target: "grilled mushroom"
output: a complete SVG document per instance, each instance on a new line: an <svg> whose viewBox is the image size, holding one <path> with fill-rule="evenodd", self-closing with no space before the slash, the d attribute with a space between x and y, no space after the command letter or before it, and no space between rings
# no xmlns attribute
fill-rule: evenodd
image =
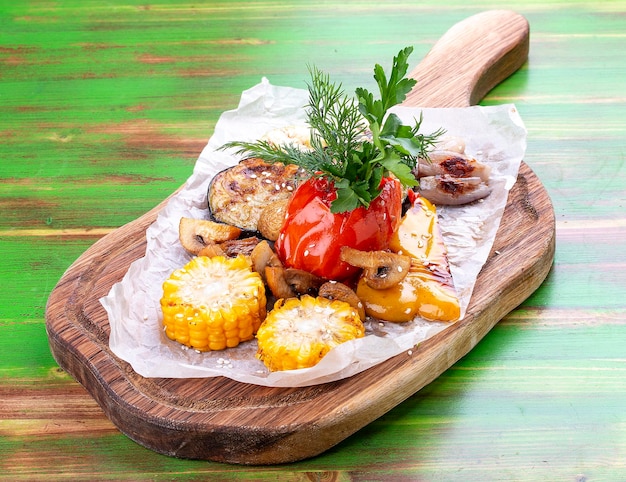
<svg viewBox="0 0 626 482"><path fill-rule="evenodd" d="M179 238L182 245L190 254L197 255L204 248L208 245L235 239L241 234L241 229L233 226L202 219L195 219L182 217L179 224Z"/></svg>
<svg viewBox="0 0 626 482"><path fill-rule="evenodd" d="M322 279L306 271L293 268L287 268L284 273L284 277L289 286L291 286L295 293L299 296L306 294L312 295L316 295L323 282Z"/></svg>
<svg viewBox="0 0 626 482"><path fill-rule="evenodd" d="M411 257L385 251L362 251L348 247L341 248L341 260L352 265L363 269L362 277L368 286L374 289L384 289L392 287L404 279L408 273L411 263Z"/></svg>
<svg viewBox="0 0 626 482"><path fill-rule="evenodd" d="M219 244L212 243L208 244L198 252L197 256L205 256L209 257L222 256L226 256L225 252Z"/></svg>
<svg viewBox="0 0 626 482"><path fill-rule="evenodd" d="M332 281L326 282L320 287L318 295L333 300L337 300L346 302L356 309L361 320L365 320L365 312L364 305L356 294L355 291L343 283L339 282Z"/></svg>
<svg viewBox="0 0 626 482"><path fill-rule="evenodd" d="M287 298L301 296L307 294L312 295L316 295L323 282L323 280L308 272L299 269L268 266L265 269L265 278L268 286L273 295L277 298Z"/></svg>
<svg viewBox="0 0 626 482"><path fill-rule="evenodd" d="M266 281L266 268L271 267L282 268L282 264L278 257L271 247L267 240L263 240L255 246L251 253L251 261L253 270L260 274L265 283Z"/></svg>
<svg viewBox="0 0 626 482"><path fill-rule="evenodd" d="M296 292L287 282L285 275L285 268L279 267L267 266L264 271L266 282L273 296L277 299L286 299L296 297Z"/></svg>
<svg viewBox="0 0 626 482"><path fill-rule="evenodd" d="M285 220L285 215L286 209L289 199L285 198L270 203L261 211L257 226L260 233L263 237L271 241L275 241L277 240Z"/></svg>
<svg viewBox="0 0 626 482"><path fill-rule="evenodd" d="M250 255L256 246L262 240L257 237L252 236L243 238L228 240L220 244L220 246L224 251L225 255L230 257L234 257L240 254L246 255Z"/></svg>

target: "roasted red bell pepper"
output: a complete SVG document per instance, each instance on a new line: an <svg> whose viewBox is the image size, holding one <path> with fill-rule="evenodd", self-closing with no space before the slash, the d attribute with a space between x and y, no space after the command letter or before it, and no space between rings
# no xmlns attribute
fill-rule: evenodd
<svg viewBox="0 0 626 482"><path fill-rule="evenodd" d="M360 270L340 260L340 247L347 246L366 251L386 249L402 215L402 191L400 183L396 179L383 178L381 182L382 193L371 202L368 208L362 206L351 211L340 213L331 213L330 205L337 195L332 183L325 178L316 177L303 182L296 190L287 208L286 219L278 239L275 244L278 256L287 267L302 269L329 280L346 280Z"/></svg>

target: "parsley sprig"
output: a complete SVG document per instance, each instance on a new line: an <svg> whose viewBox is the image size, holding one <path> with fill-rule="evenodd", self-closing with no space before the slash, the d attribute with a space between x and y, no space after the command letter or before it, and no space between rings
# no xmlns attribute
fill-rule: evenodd
<svg viewBox="0 0 626 482"><path fill-rule="evenodd" d="M417 82L406 77L408 66L407 60L414 48L406 47L395 56L388 79L381 65L375 64L374 77L379 88L380 98L375 99L373 94L364 88L356 88L356 98L350 98L346 96L341 85L332 83L328 75L315 68L310 68L311 82L309 86L308 121L311 128L311 150L302 150L293 145L275 145L267 141L226 143L222 148L237 148L239 154L246 154L261 158L269 162L279 162L297 165L313 175L321 175L333 182L338 195L331 205L331 211L337 213L350 211L360 206L367 207L380 193L380 185L382 178L392 174L406 187L418 186L418 182L412 172L416 165L419 157L428 157L428 152L442 133L441 129L429 135L419 134L422 118L416 119L413 126L404 125L396 114L388 112L390 108L402 102Z"/></svg>

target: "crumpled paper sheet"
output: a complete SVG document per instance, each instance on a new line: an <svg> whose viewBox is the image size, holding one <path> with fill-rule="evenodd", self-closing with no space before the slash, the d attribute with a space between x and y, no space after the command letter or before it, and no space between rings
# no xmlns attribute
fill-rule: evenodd
<svg viewBox="0 0 626 482"><path fill-rule="evenodd" d="M366 322L367 336L342 344L330 352L313 368L270 373L255 357L257 345L255 340L221 352L198 353L166 338L163 332L160 304L163 281L173 272L191 259L177 240L180 217L203 218L207 216L207 191L212 175L240 161L228 153L215 150L229 140L253 140L276 128L304 123L306 119L304 107L308 101L307 90L273 86L264 78L260 83L243 93L237 109L223 113L208 144L202 152L186 185L170 200L147 231L147 249L144 257L132 263L122 281L114 285L107 296L100 300L108 315L111 330L110 347L114 354L129 363L137 373L145 377L188 378L224 376L238 381L266 386L285 387L304 386L333 381L353 375L414 347L450 325L418 319L402 324ZM447 244L453 277L461 300L462 316L466 311L476 279L491 249L506 203L509 189L514 185L526 146L526 130L514 104L491 107L448 108L442 109L397 107L393 110L409 125L423 113L422 132L429 133L443 126L449 135L462 137L466 143L466 152L491 167L493 193L484 201L461 207L439 207L440 224Z"/></svg>

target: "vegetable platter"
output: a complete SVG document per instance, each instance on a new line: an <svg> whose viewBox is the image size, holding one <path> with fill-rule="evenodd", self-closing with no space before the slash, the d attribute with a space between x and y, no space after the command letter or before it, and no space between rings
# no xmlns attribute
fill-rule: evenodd
<svg viewBox="0 0 626 482"><path fill-rule="evenodd" d="M522 161L516 181L510 192L493 245L477 279L464 317L413 348L348 377L306 386L267 386L237 381L227 377L191 378L143 377L110 350L111 328L108 317L100 301L125 276L131 264L146 254L146 232L167 204L168 199L144 215L99 240L67 270L47 301L46 324L51 350L59 365L85 386L114 424L129 438L157 452L173 456L241 464L274 464L296 461L320 454L382 415L426 385L471 350L498 321L528 297L543 282L552 264L555 246L554 216L550 198L532 170ZM489 90L520 68L528 58L529 30L527 19L511 11L495 10L475 15L453 26L409 75L419 83L405 100L405 106L434 107L466 107L477 104Z"/></svg>

